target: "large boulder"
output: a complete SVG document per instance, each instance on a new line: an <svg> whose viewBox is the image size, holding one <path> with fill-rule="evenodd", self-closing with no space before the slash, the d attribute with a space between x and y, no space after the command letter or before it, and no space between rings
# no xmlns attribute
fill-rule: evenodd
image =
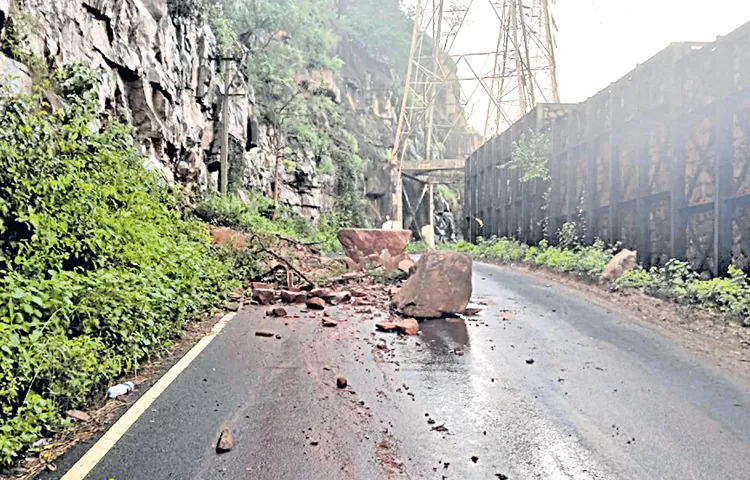
<svg viewBox="0 0 750 480"><path fill-rule="evenodd" d="M411 236L411 230L390 230L368 229L343 229L338 232L339 240L347 254L347 256L359 264L367 257L373 255L380 256L384 250L391 257L397 257L403 254Z"/></svg>
<svg viewBox="0 0 750 480"><path fill-rule="evenodd" d="M438 318L446 314L454 314L463 313L466 309L472 293L472 258L469 254L454 252L431 251L424 254L414 266L415 270L411 277L404 283L403 288L394 296L394 303L397 310L401 313L410 317L421 318Z"/></svg>

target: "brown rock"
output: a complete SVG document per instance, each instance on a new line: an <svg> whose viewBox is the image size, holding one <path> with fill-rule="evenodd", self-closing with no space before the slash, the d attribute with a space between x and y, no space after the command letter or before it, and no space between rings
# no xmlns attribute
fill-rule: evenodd
<svg viewBox="0 0 750 480"><path fill-rule="evenodd" d="M343 260L346 264L347 265L347 269L351 272L358 272L362 271L362 266L349 257L345 257Z"/></svg>
<svg viewBox="0 0 750 480"><path fill-rule="evenodd" d="M479 308L475 308L471 307L473 308L467 308L463 313L468 316L474 316L478 314L483 310Z"/></svg>
<svg viewBox="0 0 750 480"><path fill-rule="evenodd" d="M216 448L217 453L224 453L230 451L233 447L233 440L231 432L229 429L223 429L218 440Z"/></svg>
<svg viewBox="0 0 750 480"><path fill-rule="evenodd" d="M287 312L285 308L281 307L275 307L273 308L267 312L267 315L275 317L285 317L287 316Z"/></svg>
<svg viewBox="0 0 750 480"><path fill-rule="evenodd" d="M273 337L274 335L274 333L269 331L261 330L257 331L255 333L256 336L267 337Z"/></svg>
<svg viewBox="0 0 750 480"><path fill-rule="evenodd" d="M282 301L286 303L304 303L307 299L307 292L288 290L282 290L280 293Z"/></svg>
<svg viewBox="0 0 750 480"><path fill-rule="evenodd" d="M225 305L225 308L230 311L235 312L239 310L240 306L241 305L237 302L230 302Z"/></svg>
<svg viewBox="0 0 750 480"><path fill-rule="evenodd" d="M608 279L615 282L624 272L631 270L637 265L637 251L631 251L624 248L613 257L604 269L601 275L601 278Z"/></svg>
<svg viewBox="0 0 750 480"><path fill-rule="evenodd" d="M247 234L239 232L227 227L223 227L207 226L211 237L212 244L223 245L227 245L237 250L245 250L247 247Z"/></svg>
<svg viewBox="0 0 750 480"><path fill-rule="evenodd" d="M401 260L400 260L397 265L398 270L399 270L408 275L410 274L411 269L414 264L414 262L410 259L412 258L405 258Z"/></svg>
<svg viewBox="0 0 750 480"><path fill-rule="evenodd" d="M397 323L389 322L381 322L376 324L376 328L378 331L389 332L394 332L398 330L398 325Z"/></svg>
<svg viewBox="0 0 750 480"><path fill-rule="evenodd" d="M341 303L349 302L352 296L349 291L340 291L338 292L334 292L326 298L328 302L334 305Z"/></svg>
<svg viewBox="0 0 750 480"><path fill-rule="evenodd" d="M317 297L325 299L331 297L335 293L333 289L327 288L316 288L310 291L310 296L313 297Z"/></svg>
<svg viewBox="0 0 750 480"><path fill-rule="evenodd" d="M391 257L399 256L404 252L407 244L411 236L411 231L407 230L352 229L343 229L338 232L339 240L347 254L356 264L363 264L362 260L369 255L374 255L379 256L385 249Z"/></svg>
<svg viewBox="0 0 750 480"><path fill-rule="evenodd" d="M336 381L337 387L337 388L342 389L343 389L347 387L347 379L343 377L338 377Z"/></svg>
<svg viewBox="0 0 750 480"><path fill-rule="evenodd" d="M323 327L335 327L339 324L336 321L328 319L324 319L322 323Z"/></svg>
<svg viewBox="0 0 750 480"><path fill-rule="evenodd" d="M252 298L261 304L265 305L269 305L275 302L275 292L273 289L261 288L254 288Z"/></svg>
<svg viewBox="0 0 750 480"><path fill-rule="evenodd" d="M69 410L65 412L65 415L75 421L86 422L90 421L90 416L86 413L82 411L78 410Z"/></svg>
<svg viewBox="0 0 750 480"><path fill-rule="evenodd" d="M470 255L464 253L441 251L431 251L423 254L417 263L415 272L404 284L400 292L395 295L393 302L397 310L404 315L417 318L437 318L450 313L461 313L466 310L472 291L472 259Z"/></svg>
<svg viewBox="0 0 750 480"><path fill-rule="evenodd" d="M307 299L306 304L309 309L317 310L321 310L325 309L326 303L323 299L318 297Z"/></svg>
<svg viewBox="0 0 750 480"><path fill-rule="evenodd" d="M419 335L419 326L417 320L409 318L402 321L397 325L397 331L406 335Z"/></svg>

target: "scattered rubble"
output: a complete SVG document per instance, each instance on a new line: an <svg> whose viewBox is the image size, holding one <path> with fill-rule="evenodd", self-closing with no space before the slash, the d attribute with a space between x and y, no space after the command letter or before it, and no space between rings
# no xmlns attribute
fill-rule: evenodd
<svg viewBox="0 0 750 480"><path fill-rule="evenodd" d="M224 428L221 433L216 447L217 453L222 453L229 452L233 447L233 440L231 432L228 428Z"/></svg>
<svg viewBox="0 0 750 480"><path fill-rule="evenodd" d="M229 311L234 312L238 311L241 305L237 302L230 302L226 304L225 305L225 309Z"/></svg>
<svg viewBox="0 0 750 480"><path fill-rule="evenodd" d="M270 288L254 288L253 290L252 299L263 305L269 305L275 303L275 291Z"/></svg>
<svg viewBox="0 0 750 480"><path fill-rule="evenodd" d="M281 300L285 303L293 304L298 303L302 303L306 301L308 297L307 293L302 291L282 290L280 291Z"/></svg>
<svg viewBox="0 0 750 480"><path fill-rule="evenodd" d="M402 288L394 297L394 304L397 311L408 316L418 318L438 318L451 313L457 314L465 311L470 300L472 289L472 259L470 255L456 252L438 251L424 253L415 266L415 272L404 284Z"/></svg>

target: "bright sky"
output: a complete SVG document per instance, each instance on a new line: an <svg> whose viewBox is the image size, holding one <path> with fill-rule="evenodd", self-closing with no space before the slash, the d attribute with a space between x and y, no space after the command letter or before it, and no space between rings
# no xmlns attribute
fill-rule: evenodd
<svg viewBox="0 0 750 480"><path fill-rule="evenodd" d="M713 41L719 35L725 35L750 21L750 0L557 0L554 11L559 29L557 36L557 55L562 102L581 102L596 93L675 41Z"/></svg>
<svg viewBox="0 0 750 480"><path fill-rule="evenodd" d="M556 51L561 98L562 102L579 102L594 95L673 42L680 41L714 41L717 35L725 35L750 21L750 0L554 0L553 11L559 30L556 35L558 47ZM474 0L470 13L450 52L451 54L495 50L499 21L487 0ZM479 99L483 95L475 95L475 101L470 118L471 122L479 131L483 130L487 98ZM471 76L471 71L459 64L459 75L463 77ZM462 85L466 93L479 84L466 82ZM466 5L472 0L448 0ZM486 63L484 72L491 71L491 63ZM474 68L481 71L483 64L475 63ZM527 6L531 0L522 0Z"/></svg>

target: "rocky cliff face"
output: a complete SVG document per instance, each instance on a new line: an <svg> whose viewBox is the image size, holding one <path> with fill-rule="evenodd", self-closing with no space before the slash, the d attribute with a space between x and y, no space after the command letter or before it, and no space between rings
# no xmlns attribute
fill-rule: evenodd
<svg viewBox="0 0 750 480"><path fill-rule="evenodd" d="M222 95L225 90L219 48L213 32L200 13L200 0L195 0L195 9L187 1L147 0L12 0L0 0L0 29L20 31L23 45L13 46L6 41L0 54L0 82L16 89L29 88L40 64L50 69L81 61L103 70L104 82L99 94L101 108L123 117L134 126L149 167L159 170L168 182L182 182L195 193L215 190L217 183ZM230 181L235 188L260 191L271 196L277 171L279 180L278 200L312 219L334 206L334 177L319 173L314 154L287 141L274 126L255 115L253 92L242 75L233 75L233 83L229 86ZM315 76L316 84L325 87L314 93L328 96L340 105L347 128L358 140L360 158L364 160L366 180L365 194L370 204L368 216L374 224L381 222L389 209L387 193L391 188L386 166L393 140L399 105L400 81L386 62L376 60L361 47L342 40L339 54L345 63L339 79L327 72L300 72L301 84ZM278 161L280 149L291 146L294 167Z"/></svg>

